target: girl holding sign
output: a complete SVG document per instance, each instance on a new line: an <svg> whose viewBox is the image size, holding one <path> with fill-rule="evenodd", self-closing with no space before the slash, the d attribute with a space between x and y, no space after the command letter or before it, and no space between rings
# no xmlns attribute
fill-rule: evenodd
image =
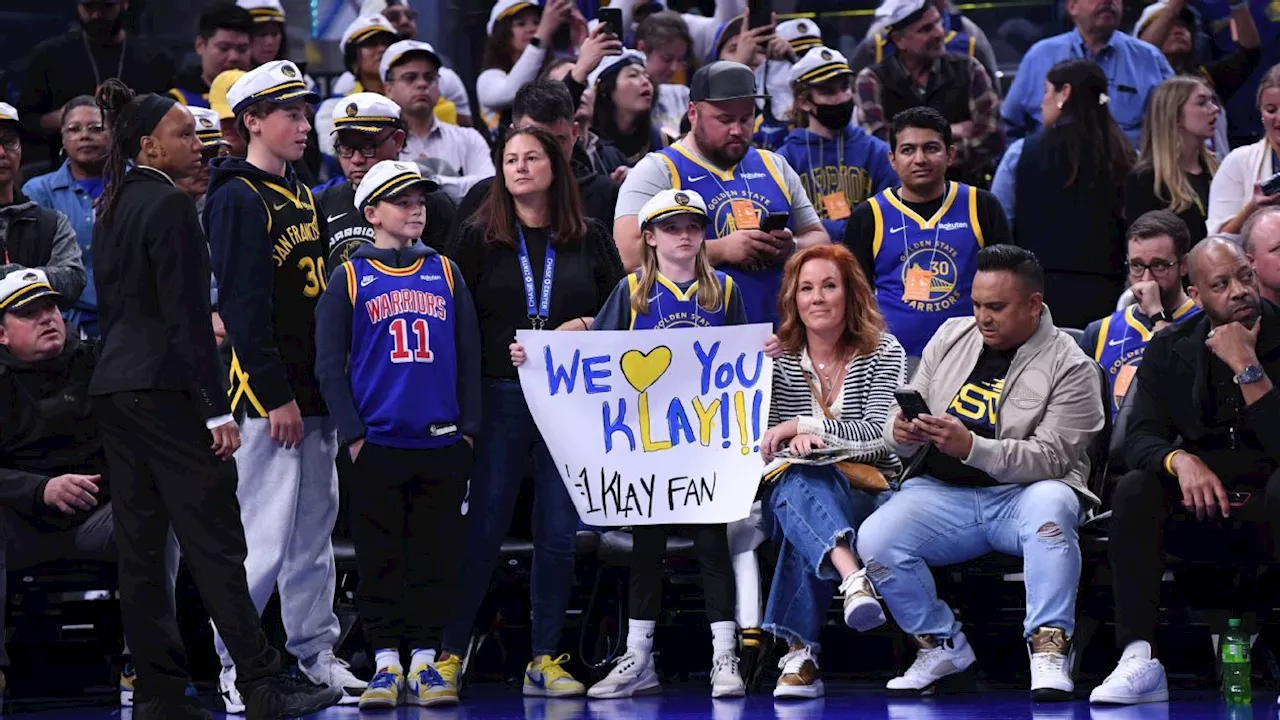
<svg viewBox="0 0 1280 720"><path fill-rule="evenodd" d="M712 269L703 244L708 217L705 204L698 192L666 189L656 194L641 209L639 218L643 243L642 269L621 280L595 319L593 330L633 330L704 327L747 324L744 304L731 278ZM629 594L630 617L628 623L627 649L607 676L587 691L590 698L622 698L659 691L659 683L653 661L653 639L662 596L662 562L669 526L654 525L634 527ZM712 695L719 698L745 695L737 653L737 628L734 617L736 595L726 530L722 523L683 528L692 534L702 573L704 595L713 637ZM522 344L511 344L512 363L519 366L526 360Z"/></svg>
<svg viewBox="0 0 1280 720"><path fill-rule="evenodd" d="M906 382L905 350L885 328L870 286L852 253L842 245L823 245L798 252L785 264L777 339L782 354L775 359L768 430L761 442L768 484L762 487L764 529L780 551L766 607L764 629L790 643L774 693L778 698L814 698L825 694L817 663L819 630L838 582L846 625L863 632L886 622L884 613L875 596L867 568L862 567L854 551L857 528L879 504L882 496L875 494L901 473L901 461L890 452L881 434L895 390Z"/></svg>

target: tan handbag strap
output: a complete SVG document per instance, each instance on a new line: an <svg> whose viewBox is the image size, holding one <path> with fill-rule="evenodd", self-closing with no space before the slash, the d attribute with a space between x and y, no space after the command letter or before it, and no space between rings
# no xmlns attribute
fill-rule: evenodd
<svg viewBox="0 0 1280 720"><path fill-rule="evenodd" d="M808 373L804 373L805 379L810 389L812 394L823 412L825 417L830 420L836 419L828 407L824 402L819 389L815 386L813 381Z"/></svg>

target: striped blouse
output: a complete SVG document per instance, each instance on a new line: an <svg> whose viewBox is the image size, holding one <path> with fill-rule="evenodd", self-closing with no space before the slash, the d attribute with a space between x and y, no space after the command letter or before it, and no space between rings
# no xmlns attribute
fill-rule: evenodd
<svg viewBox="0 0 1280 720"><path fill-rule="evenodd" d="M874 353L849 360L840 393L831 409L834 420L826 418L806 379L807 374L816 388L820 383L806 349L797 354L786 353L774 361L772 396L768 423L769 429L792 418L798 418L799 432L820 436L828 448L839 448L846 451L845 459L877 466L889 480L895 478L903 471L899 458L890 451L882 435L882 430L894 398L893 392L906 384L906 359L904 350L892 334L884 333Z"/></svg>

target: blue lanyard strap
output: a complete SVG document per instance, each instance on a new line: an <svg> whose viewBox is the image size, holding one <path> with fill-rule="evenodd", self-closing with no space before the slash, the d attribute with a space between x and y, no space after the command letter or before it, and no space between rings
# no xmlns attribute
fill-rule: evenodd
<svg viewBox="0 0 1280 720"><path fill-rule="evenodd" d="M518 227L519 249L519 258L525 290L527 314L533 329L540 330L544 328L549 317L551 295L555 264L556 252L549 235L546 249L540 297L536 294L531 262L522 227Z"/></svg>

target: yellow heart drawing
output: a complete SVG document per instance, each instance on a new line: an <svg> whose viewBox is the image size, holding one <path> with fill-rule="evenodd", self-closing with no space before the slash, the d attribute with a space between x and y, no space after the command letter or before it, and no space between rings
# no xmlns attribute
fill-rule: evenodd
<svg viewBox="0 0 1280 720"><path fill-rule="evenodd" d="M670 365L672 357L671 350L665 346L660 346L646 353L636 350L628 351L621 356L620 364L624 375L628 381L638 392L642 393L656 382L666 371Z"/></svg>

